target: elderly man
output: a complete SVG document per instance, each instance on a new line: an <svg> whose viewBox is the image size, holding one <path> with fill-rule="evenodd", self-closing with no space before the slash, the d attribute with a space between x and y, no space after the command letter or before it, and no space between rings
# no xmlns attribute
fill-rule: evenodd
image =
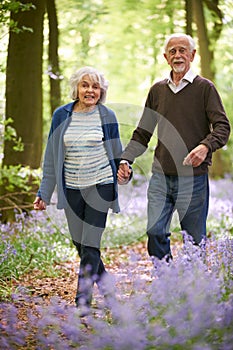
<svg viewBox="0 0 233 350"><path fill-rule="evenodd" d="M128 163L132 164L136 157L140 156L146 149L156 127L158 128L158 141L155 149L151 177L148 190L148 221L147 225L148 245L148 252L150 256L168 261L172 258L169 229L174 210L178 212L181 229L192 237L194 244L200 245L206 235L206 223L208 211L209 195L208 168L211 163L212 153L226 144L230 133L230 125L217 90L212 82L194 73L190 67L196 53L194 40L189 35L181 34L173 34L166 40L164 57L171 68L170 77L156 83L151 87L147 97L144 111L137 127L133 133L132 137L121 157L122 158L118 174L119 179L127 178L129 173Z"/></svg>

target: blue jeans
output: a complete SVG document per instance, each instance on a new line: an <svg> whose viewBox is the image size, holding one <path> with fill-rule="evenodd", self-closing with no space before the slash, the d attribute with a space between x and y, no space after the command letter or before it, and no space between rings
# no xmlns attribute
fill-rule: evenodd
<svg viewBox="0 0 233 350"><path fill-rule="evenodd" d="M206 238L206 222L208 213L209 197L209 185L208 174L197 176L168 176L161 173L156 173L151 176L148 191L148 221L147 225L148 245L148 252L150 256L154 256L160 259L166 256L171 256L170 242L170 238L171 233L169 232L172 216L175 210L178 212L181 229L191 235L195 243L199 244L204 236Z"/></svg>

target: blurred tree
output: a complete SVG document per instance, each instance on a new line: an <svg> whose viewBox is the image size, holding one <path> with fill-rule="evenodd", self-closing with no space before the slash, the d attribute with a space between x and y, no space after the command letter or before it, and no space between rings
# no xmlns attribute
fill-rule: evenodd
<svg viewBox="0 0 233 350"><path fill-rule="evenodd" d="M46 0L47 12L48 16L49 32L49 41L48 46L49 44L48 55L48 72L50 84L50 104L51 116L53 112L61 103L60 79L62 79L62 75L60 73L58 53L59 39L58 22L56 9L55 0Z"/></svg>
<svg viewBox="0 0 233 350"><path fill-rule="evenodd" d="M24 145L24 151L16 154L12 148L11 142L5 142L3 164L10 165L15 165L20 164L25 165L29 165L33 168L38 168L41 160L42 142L41 136L42 134L42 66L43 44L43 22L45 10L45 0L32 0L35 7L27 11L11 12L11 18L17 25L19 32L10 32L8 48L6 79L6 118L12 118L14 127L21 138ZM24 4L30 1L24 0ZM27 30L21 30L27 28Z"/></svg>
<svg viewBox="0 0 233 350"><path fill-rule="evenodd" d="M18 135L21 139L24 147L20 152L15 151L12 140L5 140L4 145L4 155L2 168L20 165L25 166L29 166L34 169L40 167L42 148L42 66L43 44L43 24L45 9L45 0L32 0L34 1L23 0L23 4L31 4L35 5L26 11L11 11L11 21L16 24L17 30L10 31L8 49L6 76L6 119L10 118L14 121L12 125ZM25 202L31 201L30 194L22 192L16 196L14 202L17 202L17 207L25 206ZM0 193L2 198L7 192L10 179L5 179L0 189ZM2 220L5 220L12 216L12 211L4 211ZM18 190L16 183L14 191Z"/></svg>
<svg viewBox="0 0 233 350"><path fill-rule="evenodd" d="M38 169L41 163L42 147L42 131L43 123L42 100L42 81L43 51L44 39L43 35L44 23L44 15L47 8L49 23L49 53L48 53L51 96L50 102L52 110L60 104L59 70L58 53L58 27L56 13L56 9L54 0L23 0L20 4L25 7L9 7L10 15L10 30L8 48L6 75L6 117L13 120L12 126L23 144L23 150L21 146L20 152L15 150L14 140L11 138L6 138L4 142L4 155L1 174L4 174L4 179L1 179L0 196L4 203L5 197L9 203L9 191L12 191L13 195L11 201L13 207L24 208L31 204L35 194L29 192L29 188L33 192L34 177L30 173L25 178L25 185L20 181L15 181L15 184L11 183L15 178L9 175L19 166L34 169ZM12 216L12 212L7 205L8 209L3 213L2 220L8 219ZM18 1L12 1L15 5L19 3ZM14 22L13 31L11 29Z"/></svg>
<svg viewBox="0 0 233 350"><path fill-rule="evenodd" d="M192 26L193 17L192 0L185 0L185 5L186 21L186 33L191 36L193 35Z"/></svg>
<svg viewBox="0 0 233 350"><path fill-rule="evenodd" d="M223 27L223 14L219 6L219 0L209 1L211 0L192 0L193 9L194 13L194 18L196 25L199 47L199 52L201 59L201 74L208 79L215 82L216 70L214 56L214 52ZM223 154L224 150L219 150L213 154L213 163L210 169L210 175L213 177L223 177L225 173L230 171L231 165L229 161L225 158Z"/></svg>

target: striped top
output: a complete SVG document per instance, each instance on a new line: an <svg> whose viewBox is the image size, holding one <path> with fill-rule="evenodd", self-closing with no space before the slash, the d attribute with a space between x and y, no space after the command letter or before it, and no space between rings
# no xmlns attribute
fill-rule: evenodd
<svg viewBox="0 0 233 350"><path fill-rule="evenodd" d="M98 109L85 113L73 112L71 122L64 135L65 154L64 169L65 182L67 188L78 189L85 188L97 184L102 184L113 183L113 175L111 166L108 159L103 140L104 135L102 130L101 121Z"/></svg>

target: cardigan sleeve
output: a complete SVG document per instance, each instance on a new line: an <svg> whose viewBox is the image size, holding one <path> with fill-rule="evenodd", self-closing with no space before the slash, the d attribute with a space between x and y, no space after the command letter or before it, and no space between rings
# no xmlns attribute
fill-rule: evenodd
<svg viewBox="0 0 233 350"><path fill-rule="evenodd" d="M54 162L53 147L53 133L50 133L47 143L44 157L43 168L43 174L41 182L40 187L37 194L46 204L50 204L50 202L54 189L55 189L56 181Z"/></svg>

